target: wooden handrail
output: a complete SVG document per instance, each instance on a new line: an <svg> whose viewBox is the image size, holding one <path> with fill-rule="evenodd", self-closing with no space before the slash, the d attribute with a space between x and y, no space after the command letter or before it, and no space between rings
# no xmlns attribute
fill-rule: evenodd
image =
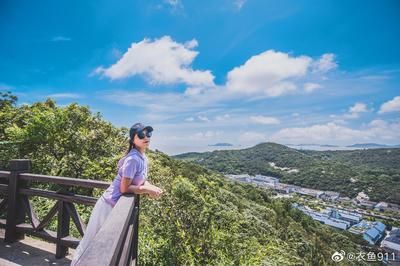
<svg viewBox="0 0 400 266"><path fill-rule="evenodd" d="M81 204L94 206L97 201L97 198L87 196L71 194L71 195L67 194L63 194L58 192L39 189L33 188L20 188L19 191L22 195L37 196L44 197L52 199L61 200L66 202L77 203Z"/></svg>
<svg viewBox="0 0 400 266"><path fill-rule="evenodd" d="M108 182L101 181L86 179L81 179L66 177L51 176L36 174L25 173L18 175L21 180L31 181L46 182L50 182L54 184L57 184L71 186L76 186L90 188L96 188L105 189L111 184Z"/></svg>
<svg viewBox="0 0 400 266"><path fill-rule="evenodd" d="M9 171L0 171L0 178L9 178L9 177L11 174L11 172Z"/></svg>
<svg viewBox="0 0 400 266"><path fill-rule="evenodd" d="M136 264L137 260L134 256L137 254L135 248L135 235L137 235L136 226L138 219L139 208L138 204L139 196L125 194L127 195L122 195L108 217L104 224L96 235L90 246L86 249L78 261L76 265L132 265L132 263Z"/></svg>

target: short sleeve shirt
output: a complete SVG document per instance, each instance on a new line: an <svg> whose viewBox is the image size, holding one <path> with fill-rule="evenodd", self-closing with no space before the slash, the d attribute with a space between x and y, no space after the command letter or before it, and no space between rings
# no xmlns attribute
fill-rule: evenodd
<svg viewBox="0 0 400 266"><path fill-rule="evenodd" d="M104 199L113 206L114 206L122 194L120 190L121 178L127 178L131 180L131 185L142 185L146 181L148 172L148 161L146 156L135 149L132 149L129 153L118 162L118 172L115 178L112 183L103 194Z"/></svg>

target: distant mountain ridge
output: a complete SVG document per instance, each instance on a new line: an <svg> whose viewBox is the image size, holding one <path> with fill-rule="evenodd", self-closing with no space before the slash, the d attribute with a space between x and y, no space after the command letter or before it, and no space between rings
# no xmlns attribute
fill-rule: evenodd
<svg viewBox="0 0 400 266"><path fill-rule="evenodd" d="M361 143L359 144L355 144L346 146L346 147L363 148L395 148L400 147L400 145L388 145L384 144L370 143Z"/></svg>
<svg viewBox="0 0 400 266"><path fill-rule="evenodd" d="M214 144L210 144L207 146L211 146L222 147L233 146L233 144L229 143L218 143Z"/></svg>
<svg viewBox="0 0 400 266"><path fill-rule="evenodd" d="M299 150L275 143L262 143L250 148L238 150L229 150L200 153L188 153L174 156L179 159L194 162L225 174L249 174L254 175L259 174L279 177L283 183L289 183L301 186L325 190L334 190L345 196L354 197L358 192L367 191L371 199L377 201L389 201L400 204L400 148L385 148L321 151L309 150ZM280 167L288 167L299 171L290 173L271 166L271 162Z"/></svg>

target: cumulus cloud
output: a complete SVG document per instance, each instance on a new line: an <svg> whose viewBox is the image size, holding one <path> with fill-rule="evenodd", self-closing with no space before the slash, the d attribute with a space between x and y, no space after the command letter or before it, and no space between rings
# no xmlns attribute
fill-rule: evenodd
<svg viewBox="0 0 400 266"><path fill-rule="evenodd" d="M107 68L98 67L94 73L102 75L111 79L122 79L137 75L143 75L147 77L152 84L177 84L181 83L191 85L214 86L214 77L210 71L193 70L190 66L199 52L193 50L197 45L197 41L193 40L183 44L173 41L168 35L161 38L153 40L147 39L137 43L133 43L117 63Z"/></svg>
<svg viewBox="0 0 400 266"><path fill-rule="evenodd" d="M360 113L367 112L369 111L366 104L358 102L359 103L357 103L351 107L349 109L348 113L344 115L344 118L354 119L359 117Z"/></svg>
<svg viewBox="0 0 400 266"><path fill-rule="evenodd" d="M269 125L280 124L280 120L274 117L272 117L257 115L259 116L252 116L250 117L250 121L257 124Z"/></svg>
<svg viewBox="0 0 400 266"><path fill-rule="evenodd" d="M367 112L368 110L366 104L362 103L357 103L349 109L349 112L352 113L356 113Z"/></svg>
<svg viewBox="0 0 400 266"><path fill-rule="evenodd" d="M312 67L312 71L315 72L319 72L324 73L334 69L337 68L337 64L335 61L335 55L331 53L327 53L323 55L322 55L319 60L313 62Z"/></svg>
<svg viewBox="0 0 400 266"><path fill-rule="evenodd" d="M396 112L400 111L400 96L397 96L393 98L393 99L382 104L380 108L379 113Z"/></svg>
<svg viewBox="0 0 400 266"><path fill-rule="evenodd" d="M322 88L323 87L319 84L315 83L306 83L305 82L304 87L305 92L310 93L318 89Z"/></svg>
<svg viewBox="0 0 400 266"><path fill-rule="evenodd" d="M226 103L246 98L251 100L267 97L275 97L296 91L298 85L305 86L305 90L310 92L317 89L320 85L316 83L306 83L307 79L316 79L311 72L311 66L314 61L310 56L293 56L287 53L269 50L249 58L243 65L233 68L227 75L227 80L225 84L218 85L214 83L214 77L210 71L192 70L192 62L199 53L193 49L199 44L195 39L184 43L177 43L167 36L153 40L147 39L133 44L121 57L116 63L107 68L100 67L96 69L95 74L114 79L122 79L137 75L145 77L153 84L183 84L187 86L184 92L157 93L142 91L124 91L116 90L104 93L101 97L119 104L142 107L153 112L162 112L170 114L174 114L191 111L200 112L206 107L224 107Z"/></svg>
<svg viewBox="0 0 400 266"><path fill-rule="evenodd" d="M397 142L400 138L400 123L391 123L381 120L374 120L364 128L359 129L355 129L334 123L320 124L313 125L309 127L302 127L284 128L272 135L271 140L283 143L301 143L308 142L319 143L346 144L358 143L362 141L385 142Z"/></svg>
<svg viewBox="0 0 400 266"><path fill-rule="evenodd" d="M228 90L233 93L246 94L250 95L261 94L272 97L281 95L296 90L296 85L292 80L292 79L305 76L306 72L312 61L312 59L306 56L292 57L285 53L269 50L246 60L245 64L235 68L228 73L226 86Z"/></svg>

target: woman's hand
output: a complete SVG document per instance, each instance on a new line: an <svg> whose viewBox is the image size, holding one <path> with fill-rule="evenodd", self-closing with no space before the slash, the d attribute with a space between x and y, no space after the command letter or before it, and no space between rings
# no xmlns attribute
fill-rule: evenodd
<svg viewBox="0 0 400 266"><path fill-rule="evenodd" d="M160 188L147 182L143 187L145 188L148 195L152 198L159 198L163 194L163 190Z"/></svg>

